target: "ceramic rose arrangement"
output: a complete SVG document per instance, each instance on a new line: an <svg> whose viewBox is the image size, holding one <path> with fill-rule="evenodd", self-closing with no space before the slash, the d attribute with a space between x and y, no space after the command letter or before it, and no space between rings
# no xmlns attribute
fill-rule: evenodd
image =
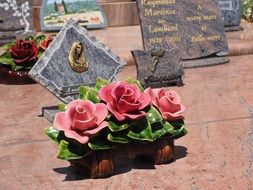
<svg viewBox="0 0 253 190"><path fill-rule="evenodd" d="M46 49L53 40L54 39L50 36L49 36L42 35L34 37L31 36L24 39L18 39L9 44L5 44L2 48L3 48L3 53L0 57L0 65L7 67L8 67L12 70L16 71L21 70L30 70Z"/></svg>
<svg viewBox="0 0 253 190"><path fill-rule="evenodd" d="M179 95L173 90L159 89L154 89L148 88L144 90L139 81L130 79L111 83L98 77L95 87L89 87L83 86L79 87L79 98L71 102L67 105L63 104L59 106L60 111L56 115L53 123L53 127L46 128L45 131L48 137L58 145L58 151L57 156L59 159L70 160L79 159L84 157L92 151L99 151L116 148L124 144L130 144L133 142L146 143L153 142L165 136L169 136L175 139L184 136L187 132L183 123L185 106L181 104Z"/></svg>

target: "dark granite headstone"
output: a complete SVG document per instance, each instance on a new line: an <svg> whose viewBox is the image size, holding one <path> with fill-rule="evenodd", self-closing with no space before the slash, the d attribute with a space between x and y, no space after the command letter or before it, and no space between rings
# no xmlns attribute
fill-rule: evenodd
<svg viewBox="0 0 253 190"><path fill-rule="evenodd" d="M154 88L166 86L179 85L177 86L183 85L182 77L184 73L182 61L181 56L181 52L179 48L175 48L168 50L158 48L154 48L146 51L138 50L131 51L135 60L137 67L137 78L145 88L148 87L154 87Z"/></svg>
<svg viewBox="0 0 253 190"><path fill-rule="evenodd" d="M221 14L217 1L197 0L156 0L158 1L150 0L137 0L137 3L140 17L144 49L146 50L155 47L161 47L167 49L178 47L182 50L182 59L187 62L184 63L185 67L204 66L206 65L217 64L228 62L228 58L224 55L228 55L228 47L224 30L223 22L221 18ZM202 59L212 57L210 56L217 58L211 62ZM199 59L203 60L199 66ZM198 60L195 66L195 60Z"/></svg>
<svg viewBox="0 0 253 190"><path fill-rule="evenodd" d="M32 15L32 8L31 6L32 0L1 0L0 3L0 42L1 44L10 42L11 41L16 38L22 38L32 34L34 34L33 20Z"/></svg>
<svg viewBox="0 0 253 190"><path fill-rule="evenodd" d="M219 0L219 4L223 17L225 29L227 31L231 31L242 30L242 27L240 26L242 13L242 1L240 0Z"/></svg>
<svg viewBox="0 0 253 190"><path fill-rule="evenodd" d="M107 26L107 20L103 11L100 6L97 2L97 0L43 0L41 9L40 16L41 29L45 31L56 30L60 30L66 23L69 19L73 19L81 25L89 29L96 28L103 28Z"/></svg>
<svg viewBox="0 0 253 190"><path fill-rule="evenodd" d="M29 74L32 78L41 84L65 103L69 102L77 97L78 91L78 87L81 85L91 86L95 85L96 79L100 77L105 79L111 81L115 78L118 72L123 66L126 63L121 58L114 53L103 44L97 41L97 39L84 28L80 26L74 21L70 20L62 29L44 53L40 59L31 70Z"/></svg>

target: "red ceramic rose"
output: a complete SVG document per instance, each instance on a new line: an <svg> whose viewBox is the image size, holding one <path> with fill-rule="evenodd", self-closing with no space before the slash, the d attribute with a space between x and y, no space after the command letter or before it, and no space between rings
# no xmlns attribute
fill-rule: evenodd
<svg viewBox="0 0 253 190"><path fill-rule="evenodd" d="M46 39L45 39L42 41L40 41L40 46L43 50L44 52L53 40L53 37L49 36L47 36Z"/></svg>
<svg viewBox="0 0 253 190"><path fill-rule="evenodd" d="M143 109L150 105L151 101L150 97L146 94L140 91L136 84L130 84L126 82L115 82L105 86L100 90L99 95L100 99L105 102L107 103L107 107L110 112L115 116L118 121L122 121L126 119L137 119L146 116L146 112L143 111Z"/></svg>
<svg viewBox="0 0 253 190"><path fill-rule="evenodd" d="M62 131L64 131L65 136L69 138L75 139L81 143L84 144L88 142L90 137L98 133L99 131L108 126L106 121L104 121L108 113L108 111L105 105L106 104L101 103L95 104L88 100L74 100L69 104L67 109L66 112L60 112L56 114L54 122L54 126L58 129Z"/></svg>
<svg viewBox="0 0 253 190"><path fill-rule="evenodd" d="M24 40L20 39L22 40L17 40L15 45L13 45L9 50L9 54L10 52L11 56L16 64L21 65L28 62L35 61L38 57L39 48L38 47L34 41L30 40Z"/></svg>
<svg viewBox="0 0 253 190"><path fill-rule="evenodd" d="M164 88L160 89L155 89L147 88L145 91L145 93L149 94L150 97L154 106L158 108L164 119L168 121L174 121L180 119L184 119L184 118L183 114L186 108L185 107L185 106L180 103L180 98L178 94L173 90L168 90L167 92Z"/></svg>

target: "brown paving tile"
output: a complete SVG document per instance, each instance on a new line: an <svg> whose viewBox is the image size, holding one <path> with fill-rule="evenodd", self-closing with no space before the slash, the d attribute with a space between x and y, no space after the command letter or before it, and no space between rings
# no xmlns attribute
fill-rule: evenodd
<svg viewBox="0 0 253 190"><path fill-rule="evenodd" d="M4 178L0 178L1 187L5 189L35 189L81 189L85 188L94 189L108 189L112 190L123 189L162 189L166 190L171 189L236 189L251 189L253 186L253 168L252 164L253 158L253 118L230 121L209 123L193 124L188 126L189 132L187 136L176 141L176 161L170 164L156 166L155 169L150 165L137 160L133 162L121 162L118 166L121 168L117 170L118 174L106 179L86 179L78 180L81 176L77 176L69 166L68 162L56 159L56 146L48 140L41 142L22 143L19 145L8 145L0 146L1 151L0 162L0 169L1 173Z"/></svg>

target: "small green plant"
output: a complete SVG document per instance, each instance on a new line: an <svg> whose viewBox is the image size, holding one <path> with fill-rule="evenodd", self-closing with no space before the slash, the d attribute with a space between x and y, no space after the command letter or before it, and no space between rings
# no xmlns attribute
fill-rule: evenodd
<svg viewBox="0 0 253 190"><path fill-rule="evenodd" d="M252 21L253 19L253 0L244 0L243 3L243 14L245 18L249 21Z"/></svg>

